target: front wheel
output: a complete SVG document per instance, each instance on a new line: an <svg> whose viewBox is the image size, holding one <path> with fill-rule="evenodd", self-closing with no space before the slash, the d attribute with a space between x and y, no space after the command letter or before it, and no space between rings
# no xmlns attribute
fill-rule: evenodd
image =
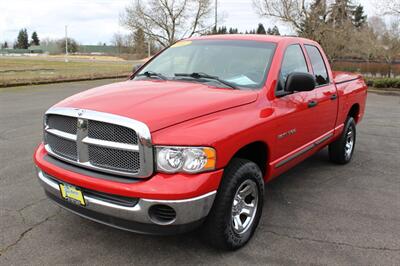
<svg viewBox="0 0 400 266"><path fill-rule="evenodd" d="M255 231L261 216L263 203L264 185L262 173L256 164L248 160L234 158L225 171L221 184L212 208L203 227L204 233L204 237L213 245L219 248L227 250L235 250L245 245L251 238Z"/></svg>
<svg viewBox="0 0 400 266"><path fill-rule="evenodd" d="M349 163L351 159L354 151L356 139L356 125L354 119L351 117L349 117L346 122L343 132L340 138L334 142L329 145L329 154L330 160L336 163L340 164L344 164Z"/></svg>

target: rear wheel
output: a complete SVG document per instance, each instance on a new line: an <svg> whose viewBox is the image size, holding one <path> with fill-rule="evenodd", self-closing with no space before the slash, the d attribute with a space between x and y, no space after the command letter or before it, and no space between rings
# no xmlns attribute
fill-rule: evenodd
<svg viewBox="0 0 400 266"><path fill-rule="evenodd" d="M217 195L212 208L203 227L204 235L203 235L210 244L222 249L231 250L237 249L245 245L251 238L255 231L262 213L264 186L262 174L258 166L254 163L248 160L234 158L226 169Z"/></svg>
<svg viewBox="0 0 400 266"><path fill-rule="evenodd" d="M336 163L341 164L345 164L351 161L355 146L356 138L356 125L354 119L351 117L349 117L346 122L343 132L340 138L334 142L329 145L329 154L330 160Z"/></svg>

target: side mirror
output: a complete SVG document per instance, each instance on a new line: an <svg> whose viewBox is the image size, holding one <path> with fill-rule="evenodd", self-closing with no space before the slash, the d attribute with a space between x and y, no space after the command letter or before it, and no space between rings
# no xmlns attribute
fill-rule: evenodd
<svg viewBox="0 0 400 266"><path fill-rule="evenodd" d="M290 74L289 74L286 81L285 87L285 91L289 92L300 91L310 91L314 89L315 89L316 85L315 77L313 75L306 73L298 72L294 72Z"/></svg>
<svg viewBox="0 0 400 266"><path fill-rule="evenodd" d="M132 73L134 73L138 70L144 65L142 64L136 64L138 65L134 65L132 71Z"/></svg>

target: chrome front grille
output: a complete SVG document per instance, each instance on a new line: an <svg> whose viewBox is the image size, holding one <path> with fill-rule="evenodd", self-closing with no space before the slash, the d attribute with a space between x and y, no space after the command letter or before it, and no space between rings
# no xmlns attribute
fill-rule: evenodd
<svg viewBox="0 0 400 266"><path fill-rule="evenodd" d="M59 159L88 168L109 173L132 177L147 177L151 175L153 171L153 153L150 134L148 127L141 122L124 117L93 111L68 108L53 108L46 112L44 139L46 149L49 154Z"/></svg>

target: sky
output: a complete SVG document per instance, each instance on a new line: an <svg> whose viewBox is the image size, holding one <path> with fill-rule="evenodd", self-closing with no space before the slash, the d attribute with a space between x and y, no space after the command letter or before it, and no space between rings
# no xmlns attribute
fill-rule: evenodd
<svg viewBox="0 0 400 266"><path fill-rule="evenodd" d="M56 39L64 37L65 33L65 25L68 25L68 35L82 44L110 43L114 33L127 33L126 29L119 24L119 18L125 7L131 4L133 0L41 0L37 1L29 0L0 0L0 42L8 41L11 42L16 39L18 32L21 28L27 28L29 36L33 31L37 31L40 39L47 38ZM223 20L221 24L231 27L237 28L241 31L250 30L256 28L259 23L263 23L266 28L271 27L276 24L280 29L282 34L292 34L291 29L280 22L265 18L260 18L256 13L252 4L252 0L218 0L218 7L219 15ZM365 8L366 13L370 16L374 15L375 11L371 0L355 0L354 3L361 3Z"/></svg>

